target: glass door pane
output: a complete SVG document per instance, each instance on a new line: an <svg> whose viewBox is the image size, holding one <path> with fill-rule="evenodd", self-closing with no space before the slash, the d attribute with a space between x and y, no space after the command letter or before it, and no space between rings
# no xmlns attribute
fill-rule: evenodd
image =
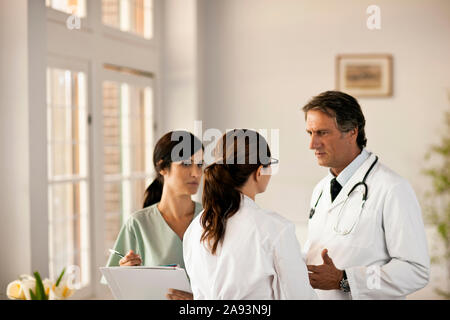
<svg viewBox="0 0 450 320"><path fill-rule="evenodd" d="M104 197L105 219L105 243L105 249L113 247L121 226L131 213L142 208L144 192L153 173L152 155L153 145L153 100L151 87L139 85L118 81L104 81L103 86L103 147Z"/></svg>
<svg viewBox="0 0 450 320"><path fill-rule="evenodd" d="M102 0L102 23L125 32L129 32L147 39L151 39L153 36L153 0Z"/></svg>
<svg viewBox="0 0 450 320"><path fill-rule="evenodd" d="M53 68L48 68L47 73L47 129L49 216L49 263L50 277L55 280L64 267L75 266L79 269L81 278L79 280L82 286L86 286L90 283L89 260L89 240L88 157L88 141L86 91L86 75L82 72Z"/></svg>
<svg viewBox="0 0 450 320"><path fill-rule="evenodd" d="M59 11L72 15L73 14L81 18L86 17L86 0L46 0L46 6Z"/></svg>

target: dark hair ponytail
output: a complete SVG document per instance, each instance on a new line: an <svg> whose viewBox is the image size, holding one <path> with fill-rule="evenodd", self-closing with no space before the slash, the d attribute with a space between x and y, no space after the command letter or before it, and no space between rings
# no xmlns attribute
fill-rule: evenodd
<svg viewBox="0 0 450 320"><path fill-rule="evenodd" d="M159 176L154 179L153 181L148 187L145 192L143 207L144 208L145 208L159 202L161 200L163 188L163 183L162 178L158 177L160 176L163 177L158 173Z"/></svg>
<svg viewBox="0 0 450 320"><path fill-rule="evenodd" d="M204 148L200 140L191 133L186 131L172 131L167 133L159 139L155 146L153 153L153 161L154 169L156 173L156 177L146 190L144 196L143 208L150 206L156 203L160 202L163 192L164 178L159 172L164 169L170 168L172 162L186 160L202 148L203 150Z"/></svg>
<svg viewBox="0 0 450 320"><path fill-rule="evenodd" d="M226 225L227 220L231 217L239 210L241 198L241 193L237 190L244 185L252 173L254 173L260 166L269 163L271 154L269 148L265 139L255 131L244 129L236 129L226 133L218 143L216 150L216 161L205 169L204 174L204 186L202 200L204 211L201 217L201 223L203 230L201 241L206 241L208 244L212 253L215 254L218 246L222 241L225 235Z"/></svg>

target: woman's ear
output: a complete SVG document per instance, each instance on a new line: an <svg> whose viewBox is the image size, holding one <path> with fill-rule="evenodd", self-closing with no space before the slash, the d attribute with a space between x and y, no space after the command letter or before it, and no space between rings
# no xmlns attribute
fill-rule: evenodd
<svg viewBox="0 0 450 320"><path fill-rule="evenodd" d="M260 165L257 170L256 170L254 174L255 180L257 182L261 179L263 167L264 166Z"/></svg>
<svg viewBox="0 0 450 320"><path fill-rule="evenodd" d="M160 175L164 176L168 175L170 170L169 169L167 166L166 168L162 169L159 171Z"/></svg>
<svg viewBox="0 0 450 320"><path fill-rule="evenodd" d="M168 168L164 168L164 169L159 170L159 174L163 176L167 174L168 172ZM163 161L161 158L157 163L156 166L157 167L161 165Z"/></svg>

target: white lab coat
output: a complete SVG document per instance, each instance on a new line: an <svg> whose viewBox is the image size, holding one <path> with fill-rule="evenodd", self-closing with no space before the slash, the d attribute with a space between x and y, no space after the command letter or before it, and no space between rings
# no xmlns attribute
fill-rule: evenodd
<svg viewBox="0 0 450 320"><path fill-rule="evenodd" d="M331 202L330 189L331 174L324 178L314 189L311 201L311 209L315 204L321 191L323 192L314 215L309 221L307 242L304 247L307 265L319 265L323 263L321 253L324 248L328 248L328 254L338 269L345 269L351 290L350 295L338 290L316 290L320 299L404 299L407 295L424 287L429 281L430 262L421 210L413 190L407 181L379 162L373 168L366 180L368 188L368 197L358 223L349 235L339 235L333 229L336 224L338 214L351 188L357 183L361 181L376 158L372 153L345 185L333 203ZM362 194L357 192L351 195L341 215L341 230L351 225L358 217Z"/></svg>
<svg viewBox="0 0 450 320"><path fill-rule="evenodd" d="M200 238L203 231L200 222L201 213L195 218L186 231L183 238L183 251L186 270L190 278L194 299L318 299L309 282L306 265L303 259L300 246L295 235L295 225L276 213L259 208L255 202L246 196L242 196L240 208L227 222L223 244L219 245L215 255L211 254L204 243L200 243Z"/></svg>

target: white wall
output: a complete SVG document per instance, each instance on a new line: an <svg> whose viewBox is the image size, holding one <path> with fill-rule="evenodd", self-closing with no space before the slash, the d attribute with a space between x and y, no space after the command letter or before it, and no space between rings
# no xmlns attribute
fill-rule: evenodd
<svg viewBox="0 0 450 320"><path fill-rule="evenodd" d="M47 223L46 216L47 199L40 191L46 187L46 153L38 150L46 149L45 106L45 41L42 37L45 33L45 7L37 1L18 0L16 1L0 1L0 128L0 174L1 178L0 191L0 258L0 299L5 299L6 285L21 274L39 270L43 276L47 276L48 269L47 256Z"/></svg>
<svg viewBox="0 0 450 320"><path fill-rule="evenodd" d="M164 0L163 17L163 42L161 64L162 62L162 100L163 106L161 109L163 118L161 135L169 131L177 129L194 130L194 121L199 118L198 109L198 70L197 59L198 55L197 40L197 0Z"/></svg>
<svg viewBox="0 0 450 320"><path fill-rule="evenodd" d="M16 1L12 2L2 1L0 5L0 39L2 46L0 61L0 101L1 113L5 116L0 117L0 148L2 152L0 158L0 174L3 181L0 185L0 201L2 205L0 213L0 225L5 226L0 234L1 243L11 243L11 246L1 246L0 256L9 258L0 260L0 297L4 299L4 293L9 279L15 279L18 272L28 271L31 265L30 244L30 218L28 214L19 214L29 212L28 183L28 121L27 94L18 95L14 93L22 89L25 93L28 72L27 65L22 62L27 60L27 26L26 1ZM19 239L19 235L14 232L15 228L23 230L22 240ZM20 202L11 201L17 196L21 197L24 201ZM11 59L14 54L21 58L15 61ZM22 253L12 255L10 251ZM16 29L10 27L17 23Z"/></svg>
<svg viewBox="0 0 450 320"><path fill-rule="evenodd" d="M342 53L391 53L394 60L394 93L391 98L359 98L367 123L368 149L377 153L382 161L410 181L420 197L430 183L420 172L424 167L424 155L430 144L439 142L439 134L444 128L443 113L449 107L445 88L450 88L450 41L450 2L446 0L424 1L420 0L372 1L350 0L342 1L332 0L310 1L288 0L200 0L199 18L200 78L200 107L204 130L210 127L224 129L239 127L280 129L280 171L272 180L266 193L257 197L257 201L265 207L273 209L297 223L299 240L304 243L311 190L327 170L317 166L313 153L309 149L301 107L314 95L335 87L335 56ZM380 5L382 22L380 31L368 31L366 8L372 4ZM413 297L433 297L431 287Z"/></svg>

